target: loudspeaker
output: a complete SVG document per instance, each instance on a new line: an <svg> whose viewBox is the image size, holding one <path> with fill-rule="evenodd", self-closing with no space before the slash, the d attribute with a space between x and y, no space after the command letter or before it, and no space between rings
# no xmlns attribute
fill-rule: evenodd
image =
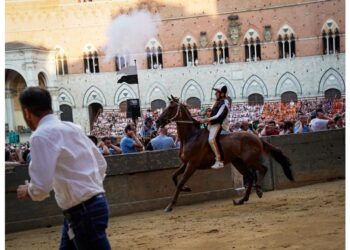
<svg viewBox="0 0 350 250"><path fill-rule="evenodd" d="M139 99L128 99L127 102L127 118L131 118L134 119L140 117L141 117L140 108L140 103Z"/></svg>

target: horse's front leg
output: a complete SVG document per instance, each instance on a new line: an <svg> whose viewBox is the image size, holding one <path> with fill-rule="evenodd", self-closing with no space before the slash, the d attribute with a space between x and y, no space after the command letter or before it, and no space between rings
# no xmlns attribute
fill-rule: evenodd
<svg viewBox="0 0 350 250"><path fill-rule="evenodd" d="M173 196L172 200L169 204L165 209L164 211L167 212L171 212L173 208L174 204L175 205L178 198L180 192L184 187L184 185L193 174L197 168L196 167L195 165L188 163L186 165L185 163L184 173L181 180L180 181L177 185L176 190Z"/></svg>
<svg viewBox="0 0 350 250"><path fill-rule="evenodd" d="M183 163L178 170L175 171L172 176L172 179L175 185L176 188L178 183L177 181L177 176L183 173L184 173L185 169L186 169L187 163ZM186 192L190 192L192 191L190 187L184 186L183 186L181 190L181 191Z"/></svg>

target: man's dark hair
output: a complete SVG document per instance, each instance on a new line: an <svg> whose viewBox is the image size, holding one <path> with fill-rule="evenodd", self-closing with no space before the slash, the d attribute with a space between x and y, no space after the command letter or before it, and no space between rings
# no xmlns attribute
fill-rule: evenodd
<svg viewBox="0 0 350 250"><path fill-rule="evenodd" d="M92 135L87 136L93 141L96 146L98 142L98 141L97 137Z"/></svg>
<svg viewBox="0 0 350 250"><path fill-rule="evenodd" d="M124 130L125 132L126 133L131 130L133 130L132 125L131 124L127 124Z"/></svg>
<svg viewBox="0 0 350 250"><path fill-rule="evenodd" d="M22 107L22 108L26 108L32 113L36 116L40 117L49 113L53 113L52 106L51 96L48 91L42 88L36 87L27 87L20 95L19 100Z"/></svg>
<svg viewBox="0 0 350 250"><path fill-rule="evenodd" d="M339 122L337 121L341 119L341 116L338 115L334 118L334 122Z"/></svg>
<svg viewBox="0 0 350 250"><path fill-rule="evenodd" d="M268 124L271 124L276 125L276 122L274 120L270 120L269 122L268 120Z"/></svg>
<svg viewBox="0 0 350 250"><path fill-rule="evenodd" d="M106 136L102 138L102 141L105 142L107 140L111 140L111 138L107 136Z"/></svg>
<svg viewBox="0 0 350 250"><path fill-rule="evenodd" d="M316 108L316 113L320 112L323 113L324 113L323 109L322 108L318 108L317 110Z"/></svg>

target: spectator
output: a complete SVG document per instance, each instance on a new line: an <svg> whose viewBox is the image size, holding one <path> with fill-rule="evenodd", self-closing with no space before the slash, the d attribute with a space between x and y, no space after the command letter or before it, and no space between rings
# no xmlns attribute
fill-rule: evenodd
<svg viewBox="0 0 350 250"><path fill-rule="evenodd" d="M144 124L141 129L140 128L139 134L143 140L145 138L149 138L153 137L156 132L156 130L154 126L153 125L153 121L151 117L147 117L144 122Z"/></svg>
<svg viewBox="0 0 350 250"><path fill-rule="evenodd" d="M118 147L112 144L112 141L110 137L106 137L102 138L102 143L103 141L102 148L103 149L107 148L108 152L108 156L109 155L121 154L122 152L122 150ZM103 150L103 154L105 155L105 150Z"/></svg>
<svg viewBox="0 0 350 250"><path fill-rule="evenodd" d="M311 128L313 132L327 130L328 128L328 124L331 119L325 116L324 113L323 109L317 109L316 112L316 118L312 119L310 125L311 123Z"/></svg>
<svg viewBox="0 0 350 250"><path fill-rule="evenodd" d="M280 129L280 135L282 135L293 134L294 132L294 126L292 121L285 121L287 122L283 123L283 129L284 130Z"/></svg>
<svg viewBox="0 0 350 250"><path fill-rule="evenodd" d="M341 116L337 116L334 118L335 126L337 129L342 128L344 128L344 124L343 119Z"/></svg>
<svg viewBox="0 0 350 250"><path fill-rule="evenodd" d="M255 129L255 134L259 136L261 136L261 133L265 126L265 124L263 123L259 123L256 130Z"/></svg>
<svg viewBox="0 0 350 250"><path fill-rule="evenodd" d="M168 149L175 148L175 144L173 138L167 135L167 128L163 127L165 128L159 128L158 132L159 134L158 136L154 138L149 142L147 146L147 150L163 150Z"/></svg>
<svg viewBox="0 0 350 250"><path fill-rule="evenodd" d="M300 114L299 119L296 123L294 129L294 133L297 134L310 132L312 131L309 125L308 124L308 116L306 115L301 115Z"/></svg>
<svg viewBox="0 0 350 250"><path fill-rule="evenodd" d="M335 120L329 120L328 125L327 123L327 128L328 130L332 129L336 129L336 125L334 121Z"/></svg>
<svg viewBox="0 0 350 250"><path fill-rule="evenodd" d="M136 130L134 125L130 124L129 124L125 127L124 132L125 130L125 135L122 139L120 143L122 154L133 153L140 151L142 151L143 147L143 146L139 139L137 138L135 130Z"/></svg>
<svg viewBox="0 0 350 250"><path fill-rule="evenodd" d="M246 121L242 121L241 123L240 130L243 131L251 133L253 133L252 129L249 127L249 122L245 120Z"/></svg>
<svg viewBox="0 0 350 250"><path fill-rule="evenodd" d="M270 120L261 132L261 136L266 136L279 135L279 130L276 126L276 124L274 120Z"/></svg>
<svg viewBox="0 0 350 250"><path fill-rule="evenodd" d="M232 128L231 126L231 132L238 131L242 130L241 129L241 123L240 122L236 122Z"/></svg>

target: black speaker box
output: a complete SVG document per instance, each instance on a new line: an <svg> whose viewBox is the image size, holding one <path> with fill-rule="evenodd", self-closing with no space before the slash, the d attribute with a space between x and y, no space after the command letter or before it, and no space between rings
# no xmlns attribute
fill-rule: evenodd
<svg viewBox="0 0 350 250"><path fill-rule="evenodd" d="M140 103L139 99L128 99L127 102L127 118L131 118L133 119L137 118L141 116L140 109Z"/></svg>

